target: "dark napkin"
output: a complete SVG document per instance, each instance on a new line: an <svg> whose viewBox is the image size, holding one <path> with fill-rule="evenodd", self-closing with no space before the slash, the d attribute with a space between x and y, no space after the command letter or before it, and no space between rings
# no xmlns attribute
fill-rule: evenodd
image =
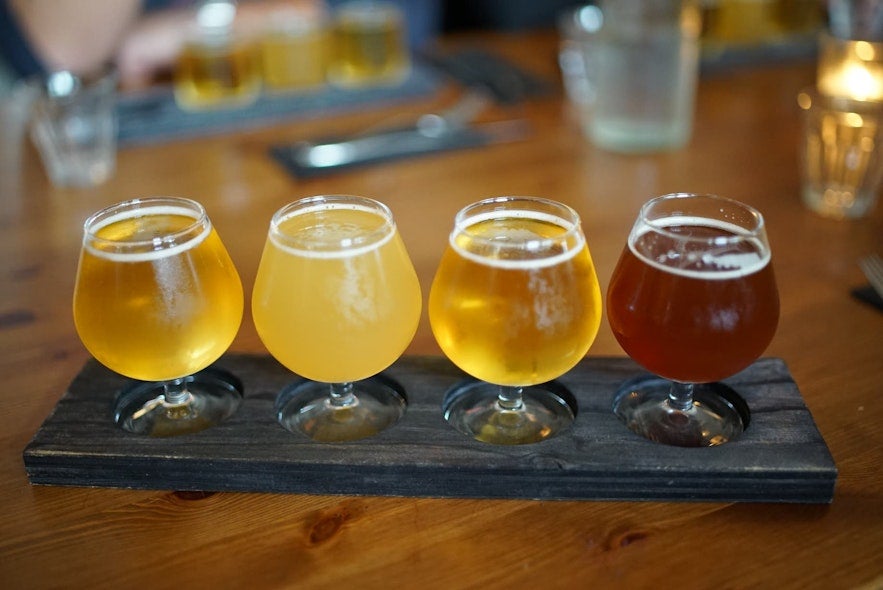
<svg viewBox="0 0 883 590"><path fill-rule="evenodd" d="M875 290L869 285L868 286L858 287L851 290L852 296L862 302L877 308L878 310L883 311L883 300Z"/></svg>
<svg viewBox="0 0 883 590"><path fill-rule="evenodd" d="M548 95L554 87L549 81L492 52L477 47L468 47L450 52L435 52L423 54L421 58L465 87L484 89L501 105L512 105L526 99Z"/></svg>

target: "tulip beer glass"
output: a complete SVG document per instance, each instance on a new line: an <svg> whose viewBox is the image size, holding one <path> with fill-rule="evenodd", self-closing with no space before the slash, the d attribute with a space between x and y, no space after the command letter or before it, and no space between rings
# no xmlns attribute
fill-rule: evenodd
<svg viewBox="0 0 883 590"><path fill-rule="evenodd" d="M445 401L445 417L455 428L481 441L497 444L523 444L545 440L569 426L574 417L574 409L549 382L567 372L585 356L598 331L601 314L601 297L596 274L577 213L563 204L543 199L524 197L496 197L468 205L456 215L452 233L436 274L429 297L429 314L432 330L442 350L454 364L479 381L451 391Z"/></svg>
<svg viewBox="0 0 883 590"><path fill-rule="evenodd" d="M112 370L133 379L152 382L136 389L138 393L116 419L125 430L153 436L169 436L195 432L219 423L236 411L241 400L241 392L214 379L201 379L194 374L208 367L226 351L237 333L243 313L243 291L237 271L201 204L173 196L131 200L105 208L86 219L73 301L74 324L84 345L97 360Z"/></svg>
<svg viewBox="0 0 883 590"><path fill-rule="evenodd" d="M735 374L755 361L767 347L775 333L779 312L779 301L763 216L748 205L716 196L692 194L671 194L651 200L643 206L613 274L607 295L608 317L614 335L627 354L647 370L662 378L647 378L626 385L617 396L614 411L633 431L657 442L679 446L713 446L732 440L744 430L744 421L736 400L715 382Z"/></svg>
<svg viewBox="0 0 883 590"><path fill-rule="evenodd" d="M421 311L422 299L418 279L389 209L378 201L356 196L320 196L295 201L274 214L257 274L252 303L253 316L259 336L271 354L286 367L307 380L284 389L277 402L278 421L291 432L302 432L317 441L342 441L369 437L394 424L403 414L405 401L399 391L380 378L371 378L390 366L404 351L415 334Z"/></svg>

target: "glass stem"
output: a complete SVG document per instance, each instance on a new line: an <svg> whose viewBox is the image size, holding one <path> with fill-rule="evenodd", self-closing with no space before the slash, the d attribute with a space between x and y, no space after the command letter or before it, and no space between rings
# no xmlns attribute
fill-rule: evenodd
<svg viewBox="0 0 883 590"><path fill-rule="evenodd" d="M184 405L189 402L191 395L187 388L186 383L184 378L178 378L164 383L164 392L163 396L165 401L164 405L175 406Z"/></svg>
<svg viewBox="0 0 883 590"><path fill-rule="evenodd" d="M522 387L501 386L498 396L498 405L504 410L511 410L513 411L521 409L523 405L522 392Z"/></svg>
<svg viewBox="0 0 883 590"><path fill-rule="evenodd" d="M686 412L693 408L693 395L694 383L688 383L672 382L669 394L669 404L673 409Z"/></svg>
<svg viewBox="0 0 883 590"><path fill-rule="evenodd" d="M185 378L180 378L169 381L163 383L164 392L161 398L157 398L165 412L166 417L173 420L191 420L197 418L199 414L196 404L193 403L194 399L187 387Z"/></svg>
<svg viewBox="0 0 883 590"><path fill-rule="evenodd" d="M346 382L344 383L334 383L330 384L330 390L329 401L331 406L336 407L344 407L352 405L357 401L353 392L353 382Z"/></svg>

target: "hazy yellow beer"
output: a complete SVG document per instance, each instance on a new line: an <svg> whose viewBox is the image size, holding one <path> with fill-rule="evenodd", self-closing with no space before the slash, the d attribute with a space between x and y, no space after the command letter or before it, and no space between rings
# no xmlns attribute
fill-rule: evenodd
<svg viewBox="0 0 883 590"><path fill-rule="evenodd" d="M263 34L259 44L263 83L269 89L275 91L288 91L308 89L318 87L325 83L328 55L330 47L329 36L323 24L309 21L304 22L287 18L283 18Z"/></svg>
<svg viewBox="0 0 883 590"><path fill-rule="evenodd" d="M240 279L218 235L199 205L191 202L195 208L181 206L182 199L150 199L151 204L133 208L131 202L102 211L89 219L79 262L73 305L76 328L83 343L97 360L112 370L132 378L149 381L166 381L189 375L203 369L219 358L231 344L239 328L244 304Z"/></svg>
<svg viewBox="0 0 883 590"><path fill-rule="evenodd" d="M323 197L311 204L295 203L280 210L273 219L260 263L253 294L252 309L255 324L262 341L273 356L292 371L311 380L329 383L356 381L375 375L389 366L402 354L415 334L421 310L421 294L418 279L396 227L382 212L365 206L335 202L333 197Z"/></svg>
<svg viewBox="0 0 883 590"><path fill-rule="evenodd" d="M448 358L467 373L486 382L510 386L536 385L558 377L576 365L587 352L598 331L601 317L601 297L596 273L582 232L573 232L571 223L542 211L491 212L470 218L469 225L453 233L435 276L429 299L429 315L434 336ZM523 244L518 248L506 248L513 243Z"/></svg>

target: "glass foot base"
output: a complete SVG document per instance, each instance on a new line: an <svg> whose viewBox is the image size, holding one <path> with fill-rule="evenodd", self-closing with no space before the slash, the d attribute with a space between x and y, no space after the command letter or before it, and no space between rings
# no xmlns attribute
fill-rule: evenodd
<svg viewBox="0 0 883 590"><path fill-rule="evenodd" d="M169 403L164 396L165 391L162 383L141 382L121 392L115 405L114 419L117 425L128 432L156 437L170 437L198 432L217 425L229 418L237 411L242 400L242 383L230 373L212 367L184 379L189 396L181 403Z"/></svg>
<svg viewBox="0 0 883 590"><path fill-rule="evenodd" d="M670 382L660 378L648 377L626 383L617 393L614 404L614 413L634 432L652 441L673 446L690 447L704 447L720 445L738 438L747 426L749 417L747 405L732 389L720 383L700 384L694 387L694 402L691 408L683 411L674 407L669 402Z"/></svg>
<svg viewBox="0 0 883 590"><path fill-rule="evenodd" d="M400 386L390 380L377 376L353 383L352 399L343 405L333 404L330 396L331 384L309 381L299 382L284 389L276 402L277 420L286 429L295 433L301 433L318 442L343 442L371 437L395 424L405 412L406 399Z"/></svg>
<svg viewBox="0 0 883 590"><path fill-rule="evenodd" d="M522 406L517 409L505 409L499 402L500 386L478 381L470 381L456 387L448 392L443 403L444 417L455 429L482 442L503 445L511 445L535 443L551 438L569 427L573 422L576 412L576 403L572 395L563 387L556 383L552 383L522 388Z"/></svg>

